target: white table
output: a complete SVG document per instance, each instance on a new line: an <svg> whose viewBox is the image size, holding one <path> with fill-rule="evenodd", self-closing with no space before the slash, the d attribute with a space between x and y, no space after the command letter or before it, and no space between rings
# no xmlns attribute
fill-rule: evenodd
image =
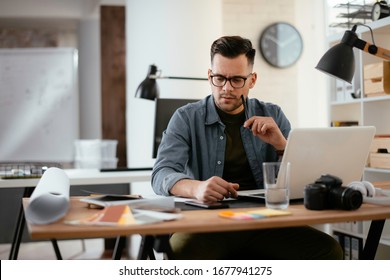
<svg viewBox="0 0 390 280"><path fill-rule="evenodd" d="M96 185L117 184L121 184L137 182L145 182L150 181L151 177L151 170L139 171L123 171L101 172L97 169L63 169L69 178L71 186L78 185ZM38 183L40 179L0 179L0 188L18 188L35 187Z"/></svg>
<svg viewBox="0 0 390 280"><path fill-rule="evenodd" d="M151 180L151 175L152 171L148 170L120 171L101 172L99 169L63 169L69 178L71 186L84 185L103 185L124 184L138 182L146 182ZM0 179L0 188L24 188L24 197L30 196L34 187L36 187L40 179L36 178L37 179ZM9 259L17 259L19 248L21 241L25 220L22 207L21 206L17 221L10 253ZM54 249L58 259L60 255L57 243L54 239L53 242Z"/></svg>

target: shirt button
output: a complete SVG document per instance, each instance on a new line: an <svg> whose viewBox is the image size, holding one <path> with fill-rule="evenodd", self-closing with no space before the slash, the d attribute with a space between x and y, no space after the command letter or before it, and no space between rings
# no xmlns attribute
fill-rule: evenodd
<svg viewBox="0 0 390 280"><path fill-rule="evenodd" d="M220 165L221 163L221 161L217 161L217 164Z"/></svg>
<svg viewBox="0 0 390 280"><path fill-rule="evenodd" d="M225 138L222 136L220 136L220 140L223 140Z"/></svg>

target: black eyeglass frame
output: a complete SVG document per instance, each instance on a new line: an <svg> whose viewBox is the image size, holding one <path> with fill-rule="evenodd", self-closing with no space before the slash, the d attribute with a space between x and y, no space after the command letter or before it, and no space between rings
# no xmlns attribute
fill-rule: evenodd
<svg viewBox="0 0 390 280"><path fill-rule="evenodd" d="M212 84L216 87L222 87L226 85L227 81L229 81L230 85L235 89L239 89L244 87L246 83L246 81L250 76L254 74L255 73L251 73L245 77L239 76L235 76L228 78L222 75L218 74L214 74L210 75L210 79ZM243 79L243 85L240 87L236 87L232 84L231 80L233 79L237 79L238 78ZM223 84L221 85L215 85L213 79L215 77L219 77L224 79L225 80Z"/></svg>

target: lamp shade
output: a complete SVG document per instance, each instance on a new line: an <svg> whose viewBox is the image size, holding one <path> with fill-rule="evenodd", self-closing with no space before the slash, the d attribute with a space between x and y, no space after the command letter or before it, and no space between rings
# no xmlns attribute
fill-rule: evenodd
<svg viewBox="0 0 390 280"><path fill-rule="evenodd" d="M354 74L355 68L355 64L354 53L351 45L341 42L330 49L326 52L317 64L316 69L317 69L330 75L345 81L351 83Z"/></svg>
<svg viewBox="0 0 390 280"><path fill-rule="evenodd" d="M141 83L138 87L136 92L135 97L140 98L146 99L153 100L159 97L159 89L155 78L150 78L150 76L155 76L157 72L157 67L154 65L150 65L148 71L148 73L146 77Z"/></svg>

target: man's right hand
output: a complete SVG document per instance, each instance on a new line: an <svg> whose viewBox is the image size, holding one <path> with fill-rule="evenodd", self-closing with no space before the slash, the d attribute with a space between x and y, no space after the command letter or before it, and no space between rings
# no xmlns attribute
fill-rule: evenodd
<svg viewBox="0 0 390 280"><path fill-rule="evenodd" d="M191 180L187 179L181 180L176 183L171 190L171 194L177 196L194 198L200 201L205 202L214 202L219 201L230 197L237 198L237 190L239 187L239 185L235 183L231 183L226 181L220 177L214 176L205 181Z"/></svg>
<svg viewBox="0 0 390 280"><path fill-rule="evenodd" d="M233 197L237 197L237 190L239 187L239 185L235 183L230 183L221 178L217 176L214 176L209 179L205 181L201 181L198 188L195 191L195 195L196 199L203 201L219 201L225 198Z"/></svg>

